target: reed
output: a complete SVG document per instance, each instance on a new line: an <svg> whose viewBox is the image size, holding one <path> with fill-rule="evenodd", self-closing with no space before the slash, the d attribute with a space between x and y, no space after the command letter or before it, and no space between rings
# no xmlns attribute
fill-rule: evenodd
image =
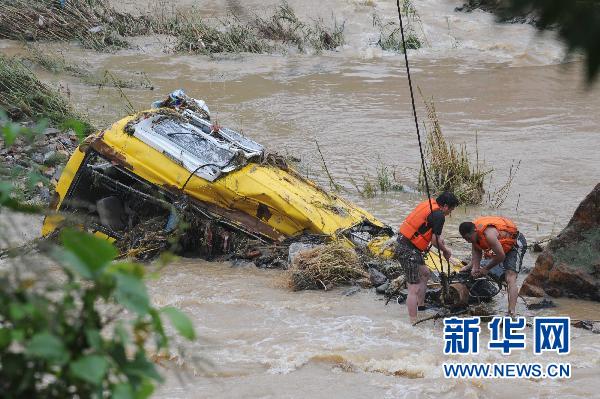
<svg viewBox="0 0 600 399"><path fill-rule="evenodd" d="M440 125L433 99L427 100L421 92L424 101L428 119L426 141L424 153L426 160L427 175L432 193L438 193L444 191L452 191L463 204L480 204L484 196L484 182L487 175L493 172L493 169L480 165L478 149L476 145L476 161L472 160L466 149L466 145L457 145L447 142ZM419 177L419 189L425 190L423 171L421 170Z"/></svg>

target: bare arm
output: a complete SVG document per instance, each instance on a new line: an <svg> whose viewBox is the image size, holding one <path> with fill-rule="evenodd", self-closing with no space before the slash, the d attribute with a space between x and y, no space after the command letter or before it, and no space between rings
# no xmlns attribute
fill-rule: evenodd
<svg viewBox="0 0 600 399"><path fill-rule="evenodd" d="M505 259L505 254L501 244L498 238L498 231L494 228L488 228L484 233L492 251L493 251L494 255L489 263L485 267L488 271L500 263Z"/></svg>
<svg viewBox="0 0 600 399"><path fill-rule="evenodd" d="M471 259L472 273L478 273L480 268L480 264L482 256L482 251L473 244L472 247L472 255Z"/></svg>
<svg viewBox="0 0 600 399"><path fill-rule="evenodd" d="M439 236L433 233L432 238L432 245L439 249L439 250L443 252L444 256L446 259L450 259L452 253L450 249L446 246L445 241L441 235Z"/></svg>

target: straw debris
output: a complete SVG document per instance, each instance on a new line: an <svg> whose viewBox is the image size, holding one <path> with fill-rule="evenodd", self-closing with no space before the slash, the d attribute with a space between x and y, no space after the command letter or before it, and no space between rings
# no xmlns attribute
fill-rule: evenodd
<svg viewBox="0 0 600 399"><path fill-rule="evenodd" d="M326 245L322 245L303 251L296 255L288 271L289 275L289 287L296 291L308 289L329 289L336 286L353 283L363 279L369 279L369 274L362 266L358 256L354 250L336 242Z"/></svg>

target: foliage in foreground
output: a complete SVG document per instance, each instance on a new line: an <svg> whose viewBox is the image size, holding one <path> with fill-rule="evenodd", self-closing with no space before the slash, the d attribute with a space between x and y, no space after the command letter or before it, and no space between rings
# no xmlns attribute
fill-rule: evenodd
<svg viewBox="0 0 600 399"><path fill-rule="evenodd" d="M54 249L53 257L60 265L60 281L48 281L48 276L38 280L20 278L17 265L0 279L0 388L5 398L32 397L60 398L69 397L105 397L104 392L111 392L112 397L129 398L146 398L153 392L154 383L162 380L154 365L146 356L150 346L156 352L168 349L168 340L160 315L166 315L182 335L189 339L194 339L194 331L190 322L181 312L171 307L157 309L151 305L143 282L144 266L131 263L112 263L118 251L108 242L79 231L66 230L61 233L61 247ZM132 315L127 322L119 318L125 308Z"/></svg>
<svg viewBox="0 0 600 399"><path fill-rule="evenodd" d="M163 380L148 356L149 352L169 351L169 341L161 316L166 316L180 335L191 340L195 339L195 332L189 319L174 307L156 308L150 302L144 282L145 269L142 265L126 262L113 262L118 252L111 243L81 231L66 229L60 234L60 243L45 250L59 267L36 272L31 264L33 260L23 257L6 259L0 270L0 390L3 398L64 398L69 397L92 398L147 398L152 394L155 384ZM7 209L32 213L41 212L38 208L27 206L14 199L10 182L0 181L0 211L5 219ZM35 134L23 128L17 134ZM7 137L3 130L5 145Z"/></svg>

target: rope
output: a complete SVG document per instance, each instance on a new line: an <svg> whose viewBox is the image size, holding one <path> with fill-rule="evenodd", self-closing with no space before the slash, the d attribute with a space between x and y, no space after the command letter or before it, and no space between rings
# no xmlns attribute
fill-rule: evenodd
<svg viewBox="0 0 600 399"><path fill-rule="evenodd" d="M423 149L415 104L414 93L410 71L407 52L404 30L401 12L400 0L397 0L397 9L400 27L401 37L403 46L405 63L409 85L413 114L417 135L422 168L424 177L425 185L430 211L432 214L433 210L431 201L431 197ZM440 270L434 261L433 263L438 273L443 271L443 262L438 241L438 254L440 261ZM450 264L447 260L448 266L448 277L450 274Z"/></svg>

